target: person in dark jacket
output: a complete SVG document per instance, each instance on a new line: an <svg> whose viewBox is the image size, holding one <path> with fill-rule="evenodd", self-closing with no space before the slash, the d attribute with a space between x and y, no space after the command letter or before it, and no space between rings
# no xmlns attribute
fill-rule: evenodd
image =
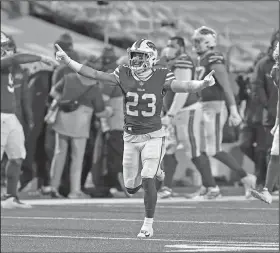
<svg viewBox="0 0 280 253"><path fill-rule="evenodd" d="M23 164L23 172L21 176L21 186L20 190L23 190L27 183L31 181L36 175L38 180L37 188L41 193L46 194L50 193L50 175L47 154L45 149L46 133L46 124L44 121L44 117L46 113L47 109L47 104L48 96L51 86L51 80L53 71L46 69L39 69L30 76L28 85L31 95L31 100L34 122L34 126L30 132L26 139L26 143L27 155L25 160ZM36 165L36 174L35 176L33 172L33 166L34 162Z"/></svg>
<svg viewBox="0 0 280 253"><path fill-rule="evenodd" d="M264 107L252 94L252 73L248 73L250 74L243 85L240 79L238 83L240 88L239 93L239 98L241 102L240 107L240 112L243 119L243 123L240 130L239 141L240 139L240 148L242 152L252 160L255 165L255 173L257 177L257 185L263 184L265 179L266 165L266 160L267 150L266 145L265 132L264 128L262 124L262 115ZM257 64L258 60L254 63Z"/></svg>
<svg viewBox="0 0 280 253"><path fill-rule="evenodd" d="M277 88L274 84L270 74L275 61L272 56L274 48L279 40L280 35L279 30L274 33L271 39L270 47L269 47L267 55L260 60L256 65L252 79L252 91L257 100L263 107L262 120L262 124L265 130L264 137L266 141L265 151L268 155L272 144L273 137L270 132L274 125L276 117L277 108L276 103L277 105L277 99L278 93ZM260 174L264 175L261 181L265 181L266 169L267 165L263 167L264 171Z"/></svg>
<svg viewBox="0 0 280 253"><path fill-rule="evenodd" d="M45 131L45 147L47 158L47 165L50 171L51 164L54 155L55 141L55 133L53 129L47 124ZM70 34L66 33L62 33L59 37L53 44L58 44L70 55L77 60L79 59L79 55L74 49L74 44L73 39ZM69 171L71 159L68 154L67 156L60 184L59 191L63 196L67 196L70 190L69 186L70 184ZM51 80L51 88L62 79L66 75L74 72L64 64L61 63L53 72ZM49 96L48 103L51 104L52 100L52 96ZM57 50L54 45L54 55ZM69 154L71 148L69 146ZM50 194L53 194L52 190ZM48 191L50 190L48 187Z"/></svg>
<svg viewBox="0 0 280 253"><path fill-rule="evenodd" d="M278 100L276 109L277 113L275 123L271 131L272 136L273 134L273 140L268 167L265 184L263 190L259 192L255 190L252 191L252 196L261 200L271 205L272 199L271 192L276 181L279 176L280 169L279 164L279 118L280 102L279 79L279 42L278 42L273 55L275 63L271 71L271 77L275 85L278 89Z"/></svg>

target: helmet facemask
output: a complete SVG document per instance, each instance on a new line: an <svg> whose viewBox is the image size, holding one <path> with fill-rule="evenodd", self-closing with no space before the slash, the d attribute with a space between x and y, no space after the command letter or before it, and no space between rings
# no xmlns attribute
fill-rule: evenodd
<svg viewBox="0 0 280 253"><path fill-rule="evenodd" d="M130 68L135 72L139 74L144 72L152 68L151 61L150 62L151 58L152 60L153 54L148 52L135 51L128 49L128 53L129 63Z"/></svg>

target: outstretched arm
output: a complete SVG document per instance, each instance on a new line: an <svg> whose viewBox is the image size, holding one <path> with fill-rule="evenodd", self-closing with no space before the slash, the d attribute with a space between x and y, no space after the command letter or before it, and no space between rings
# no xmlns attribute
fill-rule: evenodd
<svg viewBox="0 0 280 253"><path fill-rule="evenodd" d="M9 67L14 64L21 64L35 62L43 60L41 56L24 53L19 53L17 54L16 54L8 56L1 58L1 68L5 68Z"/></svg>
<svg viewBox="0 0 280 253"><path fill-rule="evenodd" d="M181 81L174 79L165 83L165 87L170 89L174 92L179 93L195 93L200 91L207 87L211 86L215 84L215 81L212 75L213 75L215 71L212 70L203 80L197 80L185 81Z"/></svg>
<svg viewBox="0 0 280 253"><path fill-rule="evenodd" d="M56 56L57 60L64 62L66 64L72 69L76 72L85 77L96 80L108 82L111 84L117 84L118 81L113 73L107 73L100 71L98 71L92 68L79 63L71 59L61 48L58 44L55 44L55 46L58 51L56 52ZM90 84L93 85L95 84Z"/></svg>

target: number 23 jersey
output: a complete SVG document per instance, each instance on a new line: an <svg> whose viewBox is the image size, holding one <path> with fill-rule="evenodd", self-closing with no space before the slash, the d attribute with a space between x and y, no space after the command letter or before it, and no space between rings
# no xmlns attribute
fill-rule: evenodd
<svg viewBox="0 0 280 253"><path fill-rule="evenodd" d="M162 128L161 119L161 114L163 103L163 98L166 92L170 87L165 84L170 84L175 78L174 74L166 68L154 69L149 79L145 81L138 80L134 77L130 68L125 65L123 65L116 68L114 72L116 78L124 96L124 130L128 133L137 135L150 133L158 130Z"/></svg>

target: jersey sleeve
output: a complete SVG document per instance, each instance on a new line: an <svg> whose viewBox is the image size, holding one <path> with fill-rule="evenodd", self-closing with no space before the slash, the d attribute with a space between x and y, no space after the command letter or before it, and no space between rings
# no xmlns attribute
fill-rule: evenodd
<svg viewBox="0 0 280 253"><path fill-rule="evenodd" d="M194 64L192 60L188 55L183 55L185 56L182 56L178 59L176 61L174 65L174 71L173 71L177 80L182 80L182 78L187 80L185 81L188 81L194 79L195 69L195 68Z"/></svg>
<svg viewBox="0 0 280 253"><path fill-rule="evenodd" d="M174 73L167 69L165 69L166 73L164 87L163 86L164 90L171 90L171 85L172 81L176 80Z"/></svg>
<svg viewBox="0 0 280 253"><path fill-rule="evenodd" d="M185 55L187 56L183 56L176 60L174 66L175 70L176 68L189 69L193 69L194 67L194 65L192 60L189 56Z"/></svg>
<svg viewBox="0 0 280 253"><path fill-rule="evenodd" d="M120 83L120 72L121 66L118 66L114 71L113 73L118 83Z"/></svg>

